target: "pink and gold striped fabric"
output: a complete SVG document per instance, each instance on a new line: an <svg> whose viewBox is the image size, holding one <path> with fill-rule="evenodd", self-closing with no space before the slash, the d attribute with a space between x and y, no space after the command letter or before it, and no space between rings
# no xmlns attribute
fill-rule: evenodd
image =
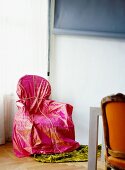
<svg viewBox="0 0 125 170"><path fill-rule="evenodd" d="M14 152L16 156L21 157L28 156L34 154L41 154L39 153L46 154L59 153L72 151L79 147L79 143L75 141L75 136L74 125L72 119L72 112L73 108L71 105L59 102L52 100L48 100L51 93L51 87L48 81L40 76L32 75L26 75L21 78L18 83L17 88L17 94L19 98L17 102L18 111L15 115L13 126L13 144Z"/></svg>

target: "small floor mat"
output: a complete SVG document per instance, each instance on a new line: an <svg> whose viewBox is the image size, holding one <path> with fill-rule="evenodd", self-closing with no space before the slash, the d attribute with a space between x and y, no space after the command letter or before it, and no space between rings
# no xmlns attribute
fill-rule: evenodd
<svg viewBox="0 0 125 170"><path fill-rule="evenodd" d="M81 146L77 149L71 152L62 153L58 154L34 154L34 157L36 161L44 163L56 163L71 162L83 162L88 161L88 145L79 145ZM100 157L101 153L101 145L98 145L97 157Z"/></svg>

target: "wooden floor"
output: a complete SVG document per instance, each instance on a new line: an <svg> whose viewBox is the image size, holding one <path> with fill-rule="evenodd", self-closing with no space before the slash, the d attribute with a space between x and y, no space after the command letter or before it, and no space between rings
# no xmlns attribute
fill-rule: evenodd
<svg viewBox="0 0 125 170"><path fill-rule="evenodd" d="M87 162L69 163L41 163L36 161L32 158L31 157L23 158L18 158L13 154L12 145L11 143L7 143L6 145L1 145L0 148L0 170L87 170ZM98 161L98 170L104 170L104 166L102 162Z"/></svg>

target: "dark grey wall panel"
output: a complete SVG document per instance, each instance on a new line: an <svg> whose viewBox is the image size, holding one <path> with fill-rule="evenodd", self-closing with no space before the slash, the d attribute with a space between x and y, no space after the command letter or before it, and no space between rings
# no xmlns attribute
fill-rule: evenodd
<svg viewBox="0 0 125 170"><path fill-rule="evenodd" d="M104 36L121 37L125 37L125 0L55 0L55 9L54 28L54 32L57 34L76 34L99 35Z"/></svg>

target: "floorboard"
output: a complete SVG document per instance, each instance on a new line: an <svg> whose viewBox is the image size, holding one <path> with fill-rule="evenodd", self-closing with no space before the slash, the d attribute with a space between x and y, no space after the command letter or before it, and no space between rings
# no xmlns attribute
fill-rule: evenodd
<svg viewBox="0 0 125 170"><path fill-rule="evenodd" d="M0 148L0 170L87 170L88 163L86 162L82 162L64 163L41 163L34 160L33 158L29 157L22 158L18 158L13 154L12 143L8 143L4 145L1 145ZM97 170L104 170L104 163L100 161L98 161L98 166Z"/></svg>

